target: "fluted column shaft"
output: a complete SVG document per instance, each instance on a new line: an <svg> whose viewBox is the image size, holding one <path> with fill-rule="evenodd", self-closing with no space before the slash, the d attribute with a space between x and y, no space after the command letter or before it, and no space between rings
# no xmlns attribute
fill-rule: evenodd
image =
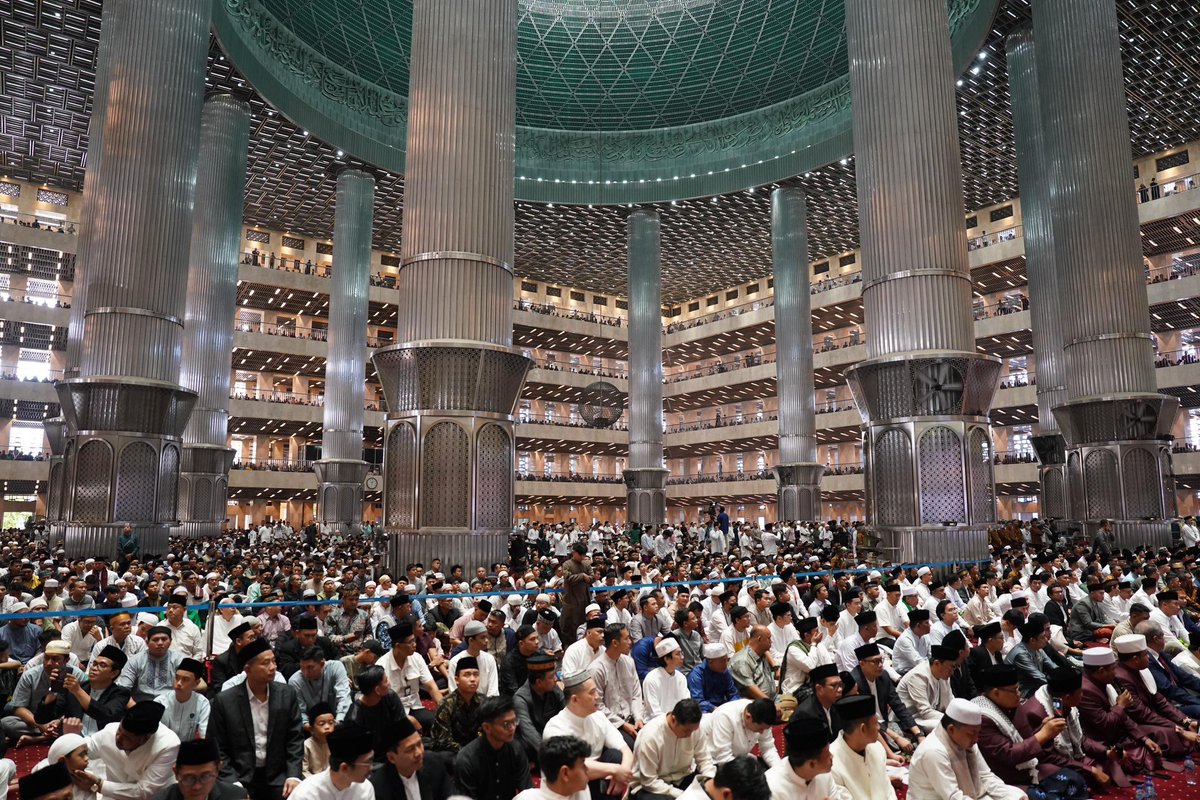
<svg viewBox="0 0 1200 800"><path fill-rule="evenodd" d="M343 169L338 176L335 214L333 283L331 295L321 460L314 465L320 485L318 491L320 521L343 530L356 529L362 521L363 485L368 465L362 460L364 407L365 357L375 181L370 174L358 169Z"/></svg>
<svg viewBox="0 0 1200 800"><path fill-rule="evenodd" d="M954 79L947 11L945 0L908 0L899 14L893 0L845 0L864 281L863 288L868 358L846 372L863 420L868 515L893 561L975 558L987 553L987 527L995 518L989 407L998 381L999 360L975 353L970 274L967 257Z"/></svg>
<svg viewBox="0 0 1200 800"><path fill-rule="evenodd" d="M778 417L779 461L774 470L778 486L778 516L780 520L815 520L820 516L820 484L823 468L818 462L815 432L815 398L811 325L811 294L808 276L808 257L805 194L797 187L778 187L771 194L772 245L777 359L776 366L779 407Z"/></svg>
<svg viewBox="0 0 1200 800"><path fill-rule="evenodd" d="M228 414L240 244L250 116L247 104L227 94L216 94L205 100L200 135L200 162L206 166L199 173L196 186L196 207L204 211L193 218L180 383L198 394L198 401L184 431L179 500L179 534L195 537L220 535L227 508L228 472L234 452L228 447Z"/></svg>
<svg viewBox="0 0 1200 800"><path fill-rule="evenodd" d="M413 0L403 242L397 344L378 349L373 356L389 410L384 453L384 525L391 536L388 559L395 570L410 562L428 563L435 556L452 563L489 566L505 556L513 519L516 407L531 360L512 346L513 255L517 0Z"/></svg>
<svg viewBox="0 0 1200 800"><path fill-rule="evenodd" d="M86 161L87 172L84 184L82 204L82 218L88 218L88 208L94 201L95 178L102 153L109 92L112 43L130 0L113 0L103 4L101 11L101 31L98 46L91 116L89 122ZM91 227L81 224L77 238L76 265L66 347L64 377L69 378L78 376L87 302L85 271L90 251Z"/></svg>
<svg viewBox="0 0 1200 800"><path fill-rule="evenodd" d="M639 209L631 214L627 220L629 281L628 301L629 305L630 433L629 466L633 468L661 468L663 456L663 395L661 281L661 258L660 225L658 214L650 210Z"/></svg>
<svg viewBox="0 0 1200 800"><path fill-rule="evenodd" d="M123 376L174 383L178 382L187 281L181 280L187 265L196 182L204 71L211 6L210 0L167 0L138 6L137 16L118 26L111 52L111 79L100 159L82 225L90 230L88 263L84 265L87 297L80 371L81 376Z"/></svg>
<svg viewBox="0 0 1200 800"><path fill-rule="evenodd" d="M1060 300L1058 272L1054 253L1053 208L1051 204L1044 123L1038 96L1038 84L1034 37L1031 28L1023 27L1009 35L1006 43L1013 117L1014 134L1019 170L1019 185L1028 281L1034 355L1037 376L1038 428L1043 435L1058 432L1058 425L1050 409L1067 400L1062 356L1064 304Z"/></svg>
<svg viewBox="0 0 1200 800"><path fill-rule="evenodd" d="M183 435L184 445L202 445L224 448L228 445L228 413L240 243L250 117L249 106L232 96L220 94L205 101L201 129L200 160L205 166L196 183L196 207L204 210L195 216L191 239L180 383L198 394L198 400Z"/></svg>
<svg viewBox="0 0 1200 800"><path fill-rule="evenodd" d="M1015 141L1019 170L1019 181L1032 329L1033 353L1037 376L1038 435L1034 440L1039 462L1039 509L1041 517L1061 519L1069 515L1064 441L1052 410L1067 400L1063 344L1063 308L1054 251L1054 209L1051 203L1044 123L1039 100L1035 41L1031 27L1023 26L1009 35L1006 43Z"/></svg>
<svg viewBox="0 0 1200 800"><path fill-rule="evenodd" d="M962 212L962 183L948 19L944 1L922 0L905 4L903 14L886 0L848 0L846 7L863 269L863 298L867 323L867 358L901 352L923 350L974 351L971 285Z"/></svg>
<svg viewBox="0 0 1200 800"><path fill-rule="evenodd" d="M83 269L85 317L78 376L56 385L69 433L64 456L65 543L69 556L115 553L116 536L126 522L137 530L143 553L165 553L169 526L176 519L181 437L197 395L179 385L189 249L195 194L211 3L207 0L158 0L125 7L108 48L108 90L99 158L88 176L89 192L80 226L90 237Z"/></svg>
<svg viewBox="0 0 1200 800"><path fill-rule="evenodd" d="M413 5L407 164L398 341L441 339L475 340L508 346L512 341L516 47L517 0L461 0L452 4L437 0L416 0Z"/></svg>
<svg viewBox="0 0 1200 800"><path fill-rule="evenodd" d="M1042 45L1034 49L1039 110L1043 129L1048 202L1054 213L1051 229L1061 302L1055 306L1062 319L1066 400L1052 408L1065 440L1069 516L1082 522L1089 535L1106 519L1113 519L1117 540L1124 546L1170 544L1175 501L1170 447L1164 437L1169 434L1179 406L1178 398L1158 393L1137 210L1129 172L1130 140L1117 13L1114 4L1079 0L1033 0L1033 31Z"/></svg>
<svg viewBox="0 0 1200 800"><path fill-rule="evenodd" d="M808 268L805 196L801 189L780 187L771 192L771 209L775 323L777 359L776 366L779 403L779 463L815 462L817 454L815 431L815 398L811 325L811 297L808 276Z"/></svg>
<svg viewBox="0 0 1200 800"><path fill-rule="evenodd" d="M1157 389L1136 204L1129 171L1130 141L1116 11L1110 2L1033 2L1034 29L1039 39L1054 45L1036 49L1040 110L1045 133L1050 201L1057 212L1053 226L1054 254L1062 296L1071 299L1058 308L1063 324L1068 395L1069 399L1133 392L1155 393Z"/></svg>
<svg viewBox="0 0 1200 800"><path fill-rule="evenodd" d="M337 178L334 239L334 262L329 319L322 453L323 458L362 460L364 409L365 357L375 181L371 175L356 169L346 169Z"/></svg>

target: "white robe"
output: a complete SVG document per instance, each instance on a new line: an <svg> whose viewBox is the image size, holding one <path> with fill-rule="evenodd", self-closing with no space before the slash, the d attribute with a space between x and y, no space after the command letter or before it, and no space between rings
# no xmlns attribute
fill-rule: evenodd
<svg viewBox="0 0 1200 800"><path fill-rule="evenodd" d="M351 783L344 791L340 791L334 786L330 777L330 771L328 769L303 779L288 797L294 800L375 800L375 793L373 785L368 781Z"/></svg>
<svg viewBox="0 0 1200 800"><path fill-rule="evenodd" d="M896 792L888 776L885 751L880 743L874 742L868 745L864 755L859 755L846 744L843 736L839 735L830 746L833 759L831 774L834 783L849 793L854 800L896 800Z"/></svg>
<svg viewBox="0 0 1200 800"><path fill-rule="evenodd" d="M908 800L1026 800L1025 791L1005 784L993 773L976 745L966 752L952 743L945 729L939 726L917 748L914 754L909 775Z"/></svg>
<svg viewBox="0 0 1200 800"><path fill-rule="evenodd" d="M897 693L922 730L927 735L940 724L944 711L953 697L950 681L946 679L937 679L932 675L930 662L926 661L921 663L904 675L897 686Z"/></svg>
<svg viewBox="0 0 1200 800"><path fill-rule="evenodd" d="M178 736L167 727L160 725L155 733L141 746L130 752L119 750L116 745L116 735L121 723L113 722L87 739L89 760L103 764L105 772L100 797L115 800L146 800L176 782L173 771L180 742Z"/></svg>
<svg viewBox="0 0 1200 800"><path fill-rule="evenodd" d="M687 680L682 671L677 669L673 674L669 674L663 667L657 667L648 674L642 684L642 692L645 706L644 719L649 720L672 711L679 701L691 697L687 684Z"/></svg>
<svg viewBox="0 0 1200 800"><path fill-rule="evenodd" d="M817 776L810 782L805 781L798 776L787 760L783 760L766 771L766 779L771 792L770 800L861 800L851 795L843 788L835 783L830 773L825 773Z"/></svg>

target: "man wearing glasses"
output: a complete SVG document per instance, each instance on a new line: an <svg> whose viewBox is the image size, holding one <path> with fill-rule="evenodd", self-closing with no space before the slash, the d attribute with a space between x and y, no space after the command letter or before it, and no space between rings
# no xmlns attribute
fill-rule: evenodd
<svg viewBox="0 0 1200 800"><path fill-rule="evenodd" d="M242 800L247 797L246 791L236 784L219 780L220 755L215 742L208 739L197 739L180 743L174 770L176 782L157 796L155 800Z"/></svg>
<svg viewBox="0 0 1200 800"><path fill-rule="evenodd" d="M292 793L293 800L375 800L375 788L368 782L374 766L373 753L373 736L367 731L351 724L330 732L327 738L330 754L328 768L303 780Z"/></svg>

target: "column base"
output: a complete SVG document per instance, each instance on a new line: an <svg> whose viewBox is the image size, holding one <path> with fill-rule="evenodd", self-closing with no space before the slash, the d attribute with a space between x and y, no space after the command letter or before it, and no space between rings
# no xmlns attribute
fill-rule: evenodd
<svg viewBox="0 0 1200 800"><path fill-rule="evenodd" d="M71 559L94 557L108 561L117 560L117 540L126 523L100 524L84 524L66 523L63 527L63 546L67 557ZM140 547L139 556L143 560L150 556L165 557L169 551L170 527L166 524L133 524L133 529L138 538Z"/></svg>
<svg viewBox="0 0 1200 800"><path fill-rule="evenodd" d="M233 449L209 445L189 444L183 447L181 464L177 513L180 523L172 528L172 535L193 539L220 536L227 513L228 485L228 471L231 466L234 455Z"/></svg>
<svg viewBox="0 0 1200 800"><path fill-rule="evenodd" d="M820 520L820 481L824 471L824 466L813 461L778 465L772 469L778 485L778 501L777 518L782 521L799 521L810 522Z"/></svg>
<svg viewBox="0 0 1200 800"><path fill-rule="evenodd" d="M323 459L312 464L319 483L317 520L342 533L352 533L361 530L364 496L363 484L370 466L365 461L352 459Z"/></svg>
<svg viewBox="0 0 1200 800"><path fill-rule="evenodd" d="M980 525L955 525L894 528L878 528L874 531L880 538L880 549L888 559L896 563L915 564L953 562L958 563L988 559L988 537L990 526Z"/></svg>
<svg viewBox="0 0 1200 800"><path fill-rule="evenodd" d="M1113 531L1117 548L1133 550L1140 546L1153 548L1168 547L1172 544L1171 522L1167 520L1113 520ZM1094 538L1099 526L1086 525L1089 538Z"/></svg>
<svg viewBox="0 0 1200 800"><path fill-rule="evenodd" d="M408 563L420 563L428 567L433 558L440 558L443 564L443 572L448 573L451 566L457 564L462 565L466 574L473 574L476 567L482 566L491 572L493 564L504 563L508 560L510 530L471 531L447 529L442 530L434 529L411 531L387 529L387 542L386 567L393 575L403 574Z"/></svg>
<svg viewBox="0 0 1200 800"><path fill-rule="evenodd" d="M1066 466L1066 440L1059 432L1031 437L1032 444L1039 462L1039 515L1043 520L1047 519L1066 520L1069 516L1069 490Z"/></svg>
<svg viewBox="0 0 1200 800"><path fill-rule="evenodd" d="M635 468L630 466L623 471L623 478L627 488L627 506L629 522L644 525L659 525L665 523L665 484L670 471L661 467Z"/></svg>

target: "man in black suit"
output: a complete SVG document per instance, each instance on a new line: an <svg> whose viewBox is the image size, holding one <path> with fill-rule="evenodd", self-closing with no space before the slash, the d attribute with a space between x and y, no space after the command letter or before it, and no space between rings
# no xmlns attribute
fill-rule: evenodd
<svg viewBox="0 0 1200 800"><path fill-rule="evenodd" d="M211 680L207 694L210 700L219 693L224 683L242 671L240 662L239 653L250 643L258 639L258 631L247 622L243 622L229 631L230 645L226 651L213 659L211 666Z"/></svg>
<svg viewBox="0 0 1200 800"><path fill-rule="evenodd" d="M881 731L893 746L907 753L912 753L918 743L924 739L923 732L897 693L894 682L885 670L878 644L869 643L854 650L859 663L851 673L860 694L875 696L881 717Z"/></svg>
<svg viewBox="0 0 1200 800"><path fill-rule="evenodd" d="M323 649L327 661L337 660L339 655L333 643L326 637L319 636L316 617L302 616L296 618L290 635L280 640L277 654L279 670L287 680L300 669L300 655L310 646L319 646Z"/></svg>
<svg viewBox="0 0 1200 800"><path fill-rule="evenodd" d="M1004 663L1003 648L1005 640L1000 622L994 621L984 625L978 626L974 629L975 636L979 639L979 645L970 649L967 658L967 665L974 682L978 685L978 676L983 669Z"/></svg>
<svg viewBox="0 0 1200 800"><path fill-rule="evenodd" d="M374 771L370 779L375 791L375 796L381 800L402 800L411 796L406 787L416 787L422 800L446 800L453 792L453 786L443 761L439 758L426 758L424 746L420 734L407 716L399 715L390 730L393 738L386 752L387 763Z"/></svg>
<svg viewBox="0 0 1200 800"><path fill-rule="evenodd" d="M292 687L274 682L276 670L275 656L265 639L259 639L247 645L239 655L246 678L245 683L221 692L212 701L207 736L218 743L222 760L221 779L240 782L254 800L279 800L286 797L300 782L303 756L304 738L298 696Z"/></svg>
<svg viewBox="0 0 1200 800"><path fill-rule="evenodd" d="M808 675L813 691L793 712L792 718L801 717L811 718L820 721L826 728L827 734L832 738L834 732L841 732L841 722L832 706L842 695L842 680L835 664L824 664L813 668Z"/></svg>
<svg viewBox="0 0 1200 800"><path fill-rule="evenodd" d="M1043 609L1043 613L1049 618L1051 624L1060 626L1066 632L1070 616L1070 609L1065 602L1065 590L1060 584L1051 584L1048 588L1048 600Z"/></svg>

